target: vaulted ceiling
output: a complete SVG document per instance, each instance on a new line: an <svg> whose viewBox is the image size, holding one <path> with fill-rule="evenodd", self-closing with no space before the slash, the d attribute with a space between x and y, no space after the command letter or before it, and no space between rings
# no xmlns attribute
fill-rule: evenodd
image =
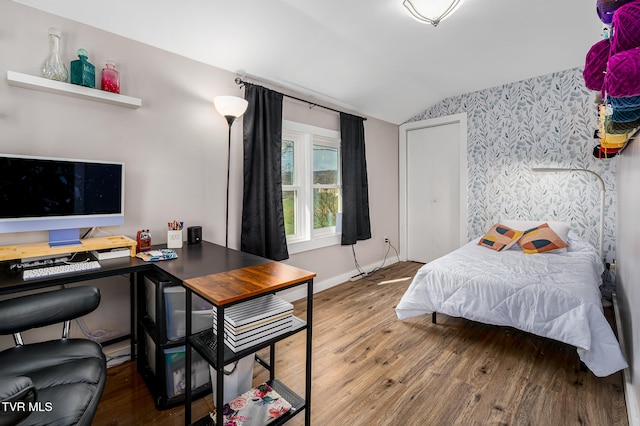
<svg viewBox="0 0 640 426"><path fill-rule="evenodd" d="M398 125L444 98L584 65L585 52L600 38L601 26L595 11L595 0L466 0L455 14L435 27L414 21L399 0L101 0L13 0L21 3L202 62L270 84L296 91L317 102L330 102L355 113L363 113Z"/></svg>

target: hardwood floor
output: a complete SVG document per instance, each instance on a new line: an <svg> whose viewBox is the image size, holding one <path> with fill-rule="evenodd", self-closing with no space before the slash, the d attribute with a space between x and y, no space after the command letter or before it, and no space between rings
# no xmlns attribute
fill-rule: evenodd
<svg viewBox="0 0 640 426"><path fill-rule="evenodd" d="M438 324L432 325L430 315L399 321L393 310L411 280L378 285L380 281L413 276L421 264L403 262L384 269L370 277L354 282L348 282L317 294L314 299L312 412L312 423L319 426L350 425L628 425L621 372L605 378L597 378L592 373L580 371L578 358L574 347L509 328L486 325L438 314ZM183 425L183 408L156 411L151 396L131 362L109 369L107 384L93 425ZM277 376L300 394L304 388L304 338L299 335L278 344ZM195 420L214 408L209 395L193 403L192 411ZM256 363L254 370L254 385L266 379L266 372ZM298 415L288 424L303 425L304 416ZM295 305L298 314L304 311L304 306Z"/></svg>

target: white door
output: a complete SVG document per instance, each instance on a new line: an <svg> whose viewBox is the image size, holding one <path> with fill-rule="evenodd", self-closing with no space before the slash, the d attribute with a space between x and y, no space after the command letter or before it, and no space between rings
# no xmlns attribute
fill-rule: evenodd
<svg viewBox="0 0 640 426"><path fill-rule="evenodd" d="M466 114L455 115L405 124L400 127L400 241L401 259L426 263L452 251L466 243L467 203Z"/></svg>

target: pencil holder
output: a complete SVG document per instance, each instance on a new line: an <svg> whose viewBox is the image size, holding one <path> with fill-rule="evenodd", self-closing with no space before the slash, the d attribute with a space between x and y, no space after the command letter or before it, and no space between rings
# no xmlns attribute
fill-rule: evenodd
<svg viewBox="0 0 640 426"><path fill-rule="evenodd" d="M169 230L167 234L167 248L182 248L183 244L183 241L182 230Z"/></svg>

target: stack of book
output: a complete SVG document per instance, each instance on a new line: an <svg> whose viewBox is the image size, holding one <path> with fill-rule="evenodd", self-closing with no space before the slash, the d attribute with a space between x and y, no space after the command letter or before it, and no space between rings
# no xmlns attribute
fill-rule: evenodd
<svg viewBox="0 0 640 426"><path fill-rule="evenodd" d="M224 338L226 345L235 352L237 352L260 343L287 332L291 329L293 316L293 305L274 295L267 295L256 299L246 301L225 309L224 327L225 331ZM217 328L217 312L214 308L213 322L214 332Z"/></svg>

